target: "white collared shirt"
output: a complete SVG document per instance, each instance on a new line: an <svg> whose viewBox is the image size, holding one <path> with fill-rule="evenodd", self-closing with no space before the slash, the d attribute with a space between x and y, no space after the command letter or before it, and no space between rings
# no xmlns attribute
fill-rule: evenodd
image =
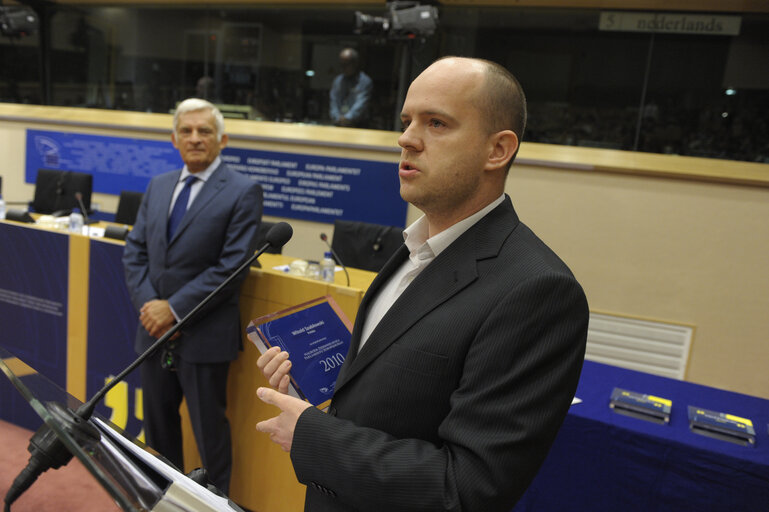
<svg viewBox="0 0 769 512"><path fill-rule="evenodd" d="M221 162L220 156L215 157L217 158L203 171L193 175L198 179L191 185L189 199L186 210L192 205L194 200L201 190L204 184L210 177L213 172L217 169ZM168 215L170 215L177 198L184 186L185 181L188 176L192 175L185 164L183 168L178 182L176 186L169 206Z"/></svg>
<svg viewBox="0 0 769 512"><path fill-rule="evenodd" d="M373 300L362 329L359 351L365 343L372 332L387 312L404 291L411 283L437 256L466 231L501 203L505 197L503 193L499 198L474 214L453 225L447 229L432 237L428 238L428 221L424 215L406 229L403 234L405 243L410 252L409 257L384 285Z"/></svg>

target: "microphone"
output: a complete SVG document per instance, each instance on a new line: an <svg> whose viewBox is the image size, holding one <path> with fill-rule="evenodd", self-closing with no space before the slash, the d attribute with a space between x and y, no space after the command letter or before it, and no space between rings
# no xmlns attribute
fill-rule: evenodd
<svg viewBox="0 0 769 512"><path fill-rule="evenodd" d="M98 438L98 431L94 434L92 425L87 421L93 413L98 402L116 385L164 344L177 332L201 309L255 260L270 247L279 249L290 240L293 234L293 228L287 222L278 222L265 235L266 242L258 251L248 258L214 290L125 369L101 389L87 402L78 407L76 412L57 404L52 404L55 420L64 423L64 429L80 438ZM9 511L12 503L45 471L51 468L56 469L68 463L73 455L45 422L32 437L28 449L31 454L28 464L16 478L5 496L5 510Z"/></svg>
<svg viewBox="0 0 769 512"><path fill-rule="evenodd" d="M347 286L350 287L350 280L348 271L344 264L329 243L327 237L326 233L320 233L320 239L325 242L334 257L339 264L343 269L346 276Z"/></svg>
<svg viewBox="0 0 769 512"><path fill-rule="evenodd" d="M94 223L96 221L89 218L88 213L85 207L83 200L83 196L81 192L77 191L74 195L78 203L84 218L84 224L86 225Z"/></svg>
<svg viewBox="0 0 769 512"><path fill-rule="evenodd" d="M372 246L373 251L377 252L382 249L382 243L385 236L387 236L392 229L392 226L388 226L378 232L375 240Z"/></svg>
<svg viewBox="0 0 769 512"><path fill-rule="evenodd" d="M65 210L60 208L63 196L65 192L65 183L72 171L60 171L57 181L55 185L55 193L54 206L52 215L55 217L66 215Z"/></svg>

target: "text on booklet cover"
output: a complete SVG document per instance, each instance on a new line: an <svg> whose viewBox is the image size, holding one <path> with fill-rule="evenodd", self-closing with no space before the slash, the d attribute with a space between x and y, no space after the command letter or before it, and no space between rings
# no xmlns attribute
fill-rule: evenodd
<svg viewBox="0 0 769 512"><path fill-rule="evenodd" d="M688 412L690 427L691 430L696 433L746 446L755 444L755 431L751 420L731 414L713 411L693 406L688 406Z"/></svg>
<svg viewBox="0 0 769 512"><path fill-rule="evenodd" d="M615 411L624 414L661 423L668 423L670 420L670 416L672 405L672 401L668 399L618 388L614 388L610 400L610 407Z"/></svg>
<svg viewBox="0 0 769 512"><path fill-rule="evenodd" d="M247 335L262 353L274 346L278 346L289 354L292 365L290 372L292 393L318 407L325 407L333 395L336 379L347 354L351 335L351 325L332 297L326 296L294 307L253 320L247 328Z"/></svg>

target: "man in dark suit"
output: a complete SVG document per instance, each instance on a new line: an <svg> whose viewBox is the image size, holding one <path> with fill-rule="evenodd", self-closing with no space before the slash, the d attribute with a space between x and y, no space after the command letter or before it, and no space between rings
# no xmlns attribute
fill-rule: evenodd
<svg viewBox="0 0 769 512"><path fill-rule="evenodd" d="M144 195L133 230L127 238L123 260L127 284L134 305L141 314L135 341L135 352L142 353L218 286L255 250L257 233L262 213L262 189L257 183L229 168L219 156L227 142L222 115L216 107L205 100L189 99L179 104L174 117L173 143L185 164L183 169L159 175L152 179ZM229 363L237 357L242 341L238 304L239 290L246 273L234 280L178 333L165 350L159 350L142 365L140 370L143 393L144 427L147 443L183 470L183 458L179 405L186 396L192 426L202 460L212 482L223 492L228 492L231 469L231 444L229 423L225 414Z"/></svg>
<svg viewBox="0 0 769 512"><path fill-rule="evenodd" d="M351 347L336 383L328 414L285 394L291 362L284 353L272 347L257 362L273 388L259 388L258 397L282 409L279 415L256 425L290 454L297 478L308 486L305 505L307 511L509 511L530 483L544 459L571 404L583 362L589 313L585 294L565 264L519 220L504 190L508 168L517 152L526 117L525 98L518 82L507 70L489 61L449 57L432 64L411 83L402 111L403 132L398 141L402 149L399 171L401 196L425 213L404 232L405 243L379 272L362 301L351 338Z"/></svg>

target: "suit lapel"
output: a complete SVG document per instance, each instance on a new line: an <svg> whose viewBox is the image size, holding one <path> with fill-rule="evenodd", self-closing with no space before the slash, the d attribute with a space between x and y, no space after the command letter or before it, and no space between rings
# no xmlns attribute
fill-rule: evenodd
<svg viewBox="0 0 769 512"><path fill-rule="evenodd" d="M383 284L409 255L404 245L396 254L400 258L393 257L386 266L388 273L378 275L358 310L364 315L355 324L348 360L340 373L335 388L337 392L357 374L361 371L419 320L458 293L478 278L477 261L498 255L504 241L518 224L512 205L508 199L457 239L423 270L392 306L371 334L363 348L358 352L361 331L369 304Z"/></svg>
<svg viewBox="0 0 769 512"><path fill-rule="evenodd" d="M171 241L169 241L169 245L179 238L179 237L194 220L197 215L204 210L206 205L223 189L227 182L227 176L225 170L225 164L221 163L205 183L193 202L185 214Z"/></svg>

